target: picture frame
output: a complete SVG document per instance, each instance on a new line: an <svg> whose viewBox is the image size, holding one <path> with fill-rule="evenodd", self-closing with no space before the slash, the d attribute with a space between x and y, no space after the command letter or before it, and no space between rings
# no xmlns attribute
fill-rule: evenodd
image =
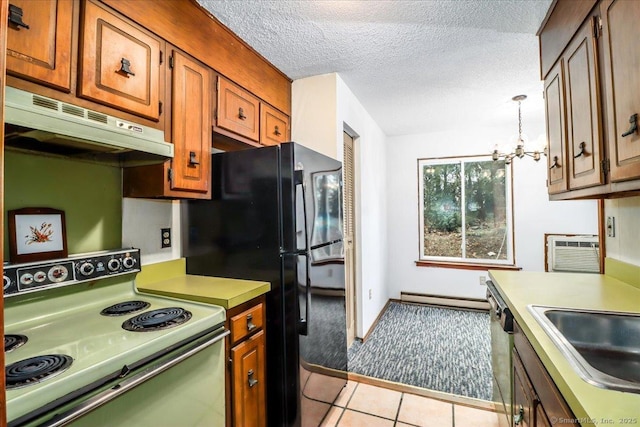
<svg viewBox="0 0 640 427"><path fill-rule="evenodd" d="M9 253L11 263L23 263L68 257L67 247L65 217L64 211L51 208L39 207L41 208L31 207L8 211Z"/></svg>

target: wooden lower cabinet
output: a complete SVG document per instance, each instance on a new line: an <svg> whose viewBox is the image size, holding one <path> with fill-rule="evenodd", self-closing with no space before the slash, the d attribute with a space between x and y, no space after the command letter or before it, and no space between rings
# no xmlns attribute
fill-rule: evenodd
<svg viewBox="0 0 640 427"><path fill-rule="evenodd" d="M228 366L226 378L227 384L227 409L226 414L228 427L266 427L266 373L265 364L266 350L265 345L264 312L265 302L263 295L239 306L227 311L227 326L231 333L227 340L227 346Z"/></svg>
<svg viewBox="0 0 640 427"><path fill-rule="evenodd" d="M513 422L514 426L537 427L547 427L552 425L550 420L554 421L552 426L579 426L579 423L531 345L518 324L514 320L513 374L512 378L514 394L513 399Z"/></svg>
<svg viewBox="0 0 640 427"><path fill-rule="evenodd" d="M231 349L231 356L233 371L232 377L233 401L233 414L234 426L259 426L264 425L266 419L265 414L265 348L264 331L260 331L247 340Z"/></svg>

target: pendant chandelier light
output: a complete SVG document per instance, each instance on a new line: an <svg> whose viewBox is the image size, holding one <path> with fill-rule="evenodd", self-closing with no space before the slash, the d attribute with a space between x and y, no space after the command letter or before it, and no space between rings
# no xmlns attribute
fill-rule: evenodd
<svg viewBox="0 0 640 427"><path fill-rule="evenodd" d="M522 158L526 156L532 157L536 162L540 160L542 152L538 150L532 151L526 151L525 146L525 140L523 139L522 126L521 102L528 97L525 95L517 95L512 98L512 100L518 102L518 137L514 144L515 148L511 146L510 152L506 153L500 152L500 151L496 144L492 153L492 159L496 161L503 159L509 165L514 157Z"/></svg>

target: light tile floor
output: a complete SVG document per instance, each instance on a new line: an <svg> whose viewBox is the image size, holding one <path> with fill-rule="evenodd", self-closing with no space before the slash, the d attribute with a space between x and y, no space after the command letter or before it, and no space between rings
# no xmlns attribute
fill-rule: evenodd
<svg viewBox="0 0 640 427"><path fill-rule="evenodd" d="M325 427L409 427L413 426L424 427L498 427L498 415L493 412L453 403L410 394L353 381L349 381L336 400L320 426Z"/></svg>

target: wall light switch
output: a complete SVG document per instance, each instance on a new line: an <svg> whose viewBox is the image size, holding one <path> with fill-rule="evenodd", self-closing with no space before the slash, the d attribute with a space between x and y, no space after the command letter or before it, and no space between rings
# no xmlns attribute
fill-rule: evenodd
<svg viewBox="0 0 640 427"><path fill-rule="evenodd" d="M608 216L607 219L606 223L607 237L615 237L615 217L611 216Z"/></svg>

